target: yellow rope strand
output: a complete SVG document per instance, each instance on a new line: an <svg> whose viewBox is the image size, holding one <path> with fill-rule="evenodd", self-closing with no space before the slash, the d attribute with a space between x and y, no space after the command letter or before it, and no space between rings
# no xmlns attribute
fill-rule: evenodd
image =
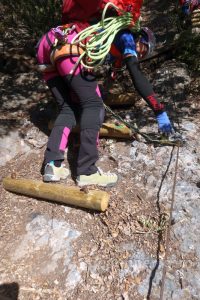
<svg viewBox="0 0 200 300"><path fill-rule="evenodd" d="M101 21L94 25L88 27L80 32L73 38L71 43L78 45L84 49L84 53L80 56L76 64L76 67L80 62L85 68L92 69L100 65L104 62L106 56L109 52L114 39L116 35L120 30L128 28L132 24L133 18L132 14L124 11L115 6L113 3L109 2L106 5L103 11ZM105 16L107 11L110 6L114 7L118 11L122 14L115 17L110 17L106 18ZM135 32L139 31L140 27L139 25L139 21L140 20L136 21L134 26L130 29ZM87 41L85 44L85 39Z"/></svg>

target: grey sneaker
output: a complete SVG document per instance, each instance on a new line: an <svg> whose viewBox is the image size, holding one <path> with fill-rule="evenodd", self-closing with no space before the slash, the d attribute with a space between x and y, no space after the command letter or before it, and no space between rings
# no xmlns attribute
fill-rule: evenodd
<svg viewBox="0 0 200 300"><path fill-rule="evenodd" d="M60 167L56 167L53 162L49 162L51 163L47 163L44 170L43 181L46 182L56 182L61 180L62 179L66 179L70 173L68 169L64 167L64 165L63 163Z"/></svg>
<svg viewBox="0 0 200 300"><path fill-rule="evenodd" d="M78 185L78 186L93 185L98 185L104 187L113 186L117 183L118 179L118 177L116 174L107 172L108 173L103 173L101 169L97 169L99 170L95 173L90 175L81 175L77 177L76 181Z"/></svg>

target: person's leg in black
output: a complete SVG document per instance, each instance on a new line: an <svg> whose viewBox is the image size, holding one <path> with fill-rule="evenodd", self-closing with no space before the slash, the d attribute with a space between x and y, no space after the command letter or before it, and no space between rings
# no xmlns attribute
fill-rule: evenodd
<svg viewBox="0 0 200 300"><path fill-rule="evenodd" d="M69 86L72 88L79 98L81 110L80 125L80 146L77 163L77 178L79 178L77 181L79 185L92 184L107 185L111 185L117 182L117 175L113 174L106 174L100 173L96 165L98 159L98 155L97 142L100 128L103 122L104 116L104 110L103 103L102 99L98 93L98 86L96 81L94 77L90 74L83 74L79 74L74 76L65 75L65 79ZM80 178L83 178L85 176L87 180L80 184Z"/></svg>
<svg viewBox="0 0 200 300"><path fill-rule="evenodd" d="M98 159L98 155L97 142L99 131L103 121L104 117L104 113L103 102L100 96L97 92L98 87L95 79L93 75L87 74L80 74L72 77L66 76L67 81L70 86L75 92L79 98L81 110L80 123L80 145L77 163L77 175L89 175L97 172L97 168L95 164Z"/></svg>
<svg viewBox="0 0 200 300"><path fill-rule="evenodd" d="M68 139L71 130L76 124L75 112L76 108L70 96L70 92L68 87L62 77L55 77L47 81L47 84L55 98L58 105L59 111L58 117L55 121L54 126L49 137L44 157L45 173L43 177L44 181L57 181L66 177L70 172L61 166L64 159L64 155L66 147L67 147Z"/></svg>

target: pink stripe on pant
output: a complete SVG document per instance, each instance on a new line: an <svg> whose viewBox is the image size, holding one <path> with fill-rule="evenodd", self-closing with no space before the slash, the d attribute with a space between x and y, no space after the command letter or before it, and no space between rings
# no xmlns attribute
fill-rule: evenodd
<svg viewBox="0 0 200 300"><path fill-rule="evenodd" d="M63 135L62 133L61 141L59 146L59 150L64 151L65 151L66 148L68 143L68 138L70 133L70 129L67 127L66 126L63 130Z"/></svg>

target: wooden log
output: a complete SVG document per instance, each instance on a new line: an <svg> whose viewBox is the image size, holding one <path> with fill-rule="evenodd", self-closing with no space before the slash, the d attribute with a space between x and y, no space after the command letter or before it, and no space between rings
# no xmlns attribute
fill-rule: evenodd
<svg viewBox="0 0 200 300"><path fill-rule="evenodd" d="M101 128L100 129L99 136L102 137L119 138L130 139L133 137L133 133L132 132L126 125L122 124L118 125L111 123L103 123ZM81 129L77 126L71 131L74 133L78 133L80 130Z"/></svg>
<svg viewBox="0 0 200 300"><path fill-rule="evenodd" d="M195 15L200 15L200 9L197 9L192 12L192 16Z"/></svg>
<svg viewBox="0 0 200 300"><path fill-rule="evenodd" d="M199 20L200 18L200 14L196 15L192 15L191 19L194 20Z"/></svg>
<svg viewBox="0 0 200 300"><path fill-rule="evenodd" d="M114 94L108 93L108 95L106 97L105 101L104 101L106 105L111 106L129 106L134 104L134 94L132 93L118 94Z"/></svg>
<svg viewBox="0 0 200 300"><path fill-rule="evenodd" d="M32 197L37 198L45 199L51 201L68 204L72 205L99 211L104 211L107 209L110 196L107 192L99 190L82 191L77 187L66 187L65 185L48 183L44 183L40 181L28 179L13 179L9 177L3 178L3 187L8 191Z"/></svg>
<svg viewBox="0 0 200 300"><path fill-rule="evenodd" d="M197 22L192 22L192 26L195 26L200 24L200 20Z"/></svg>
<svg viewBox="0 0 200 300"><path fill-rule="evenodd" d="M131 130L126 126L122 124L118 125L118 126L114 124L110 123L103 123L101 128L100 131L100 137L106 137L117 138L121 138L130 139L133 135Z"/></svg>
<svg viewBox="0 0 200 300"><path fill-rule="evenodd" d="M132 136L132 132L127 126L123 125L116 125L112 123L103 123L101 128L100 129L100 137L120 138L125 139L131 139L133 135ZM48 129L51 130L52 130L54 124L54 120L50 120L48 124ZM74 133L78 133L80 129L79 128L78 126L71 131Z"/></svg>
<svg viewBox="0 0 200 300"><path fill-rule="evenodd" d="M200 22L198 23L192 23L192 28L199 28L200 26Z"/></svg>
<svg viewBox="0 0 200 300"><path fill-rule="evenodd" d="M199 31L200 26L200 22L197 24L192 24L192 30L196 30L195 29L198 31L196 33L200 32ZM194 32L194 33L195 33L196 32ZM192 31L192 32L193 32L193 31Z"/></svg>
<svg viewBox="0 0 200 300"><path fill-rule="evenodd" d="M200 23L200 19L196 20L192 20L192 24L199 24Z"/></svg>

